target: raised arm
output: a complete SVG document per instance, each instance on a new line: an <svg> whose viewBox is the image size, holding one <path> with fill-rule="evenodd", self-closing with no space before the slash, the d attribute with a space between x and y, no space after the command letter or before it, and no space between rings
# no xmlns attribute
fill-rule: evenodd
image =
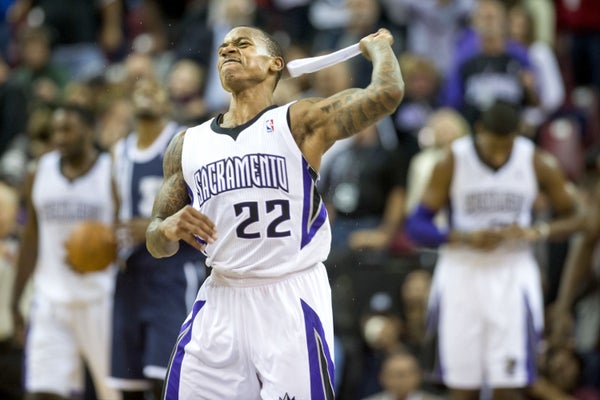
<svg viewBox="0 0 600 400"><path fill-rule="evenodd" d="M189 205L189 198L182 170L181 160L182 156L182 150L185 132L181 132L173 138L166 151L163 163L164 177L163 183L154 201L151 221L146 232L146 245L150 253L157 258L167 257L176 253L179 248L179 240L183 240L199 250L203 250L206 244L200 242L212 243L216 238L216 230L212 221Z"/></svg>
<svg viewBox="0 0 600 400"><path fill-rule="evenodd" d="M379 31L363 38L360 42L360 47L364 56L372 60L373 68L371 83L364 89L348 89L327 98L311 98L301 100L291 106L290 111L290 123L292 132L308 162L315 168L319 168L321 156L335 141L355 134L395 111L403 97L404 91L404 84L397 58L391 46L393 39L389 31L381 28Z"/></svg>

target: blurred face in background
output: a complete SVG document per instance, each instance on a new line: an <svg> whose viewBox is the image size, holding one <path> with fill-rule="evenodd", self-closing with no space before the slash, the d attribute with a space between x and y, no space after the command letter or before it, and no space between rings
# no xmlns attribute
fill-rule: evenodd
<svg viewBox="0 0 600 400"><path fill-rule="evenodd" d="M71 160L77 160L82 156L85 148L91 144L93 133L92 128L86 125L78 113L74 111L60 108L53 113L52 120L52 141L55 147L60 153L62 157Z"/></svg>
<svg viewBox="0 0 600 400"><path fill-rule="evenodd" d="M502 38L506 36L507 28L506 11L503 4L496 0L479 0L477 7L474 12L472 23L473 27L483 39L490 38Z"/></svg>
<svg viewBox="0 0 600 400"><path fill-rule="evenodd" d="M404 399L419 388L421 381L421 376L418 364L415 358L408 354L397 354L389 357L385 362L382 368L379 378L381 384L385 391L392 394L399 399Z"/></svg>
<svg viewBox="0 0 600 400"><path fill-rule="evenodd" d="M132 101L135 117L139 119L157 119L161 118L168 113L169 106L168 95L166 91L157 81L150 79L141 79L135 83L132 95Z"/></svg>

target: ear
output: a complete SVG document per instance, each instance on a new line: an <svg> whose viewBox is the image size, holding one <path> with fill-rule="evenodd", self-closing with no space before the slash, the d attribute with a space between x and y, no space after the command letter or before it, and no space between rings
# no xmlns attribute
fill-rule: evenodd
<svg viewBox="0 0 600 400"><path fill-rule="evenodd" d="M285 62L284 62L283 58L279 57L272 57L271 62L271 69L274 71L278 72L283 70L285 66Z"/></svg>

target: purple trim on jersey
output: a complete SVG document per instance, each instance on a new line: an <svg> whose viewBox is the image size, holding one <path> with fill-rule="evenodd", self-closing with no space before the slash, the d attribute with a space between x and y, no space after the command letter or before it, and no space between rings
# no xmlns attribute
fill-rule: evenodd
<svg viewBox="0 0 600 400"><path fill-rule="evenodd" d="M540 332L536 331L535 325L533 320L533 316L527 295L524 295L525 311L526 325L525 323L526 335L526 344L525 342L526 350L526 359L527 383L531 384L537 379L536 357L538 345L539 345L541 336Z"/></svg>
<svg viewBox="0 0 600 400"><path fill-rule="evenodd" d="M186 181L186 188L188 195L190 199L190 203L188 204L192 205L194 197L193 192L189 185L188 185Z"/></svg>
<svg viewBox="0 0 600 400"><path fill-rule="evenodd" d="M304 301L300 300L304 315L309 363L310 376L311 396L311 400L333 400L334 396L334 366L328 344L326 340L321 321L315 311Z"/></svg>
<svg viewBox="0 0 600 400"><path fill-rule="evenodd" d="M310 167L307 161L303 157L302 161L304 197L303 201L302 228L301 249L311 242L319 228L324 224L327 218L327 214L325 206L322 200L319 204L315 204L314 190L315 192L317 190L313 179L309 171ZM320 206L317 217L313 219L311 214L312 210L315 206Z"/></svg>
<svg viewBox="0 0 600 400"><path fill-rule="evenodd" d="M179 387L181 375L181 371L183 360L185 353L185 346L191 341L192 335L192 325L198 313L204 305L206 301L198 301L194 303L191 317L182 325L177 343L172 355L165 383L164 400L175 400L179 399Z"/></svg>

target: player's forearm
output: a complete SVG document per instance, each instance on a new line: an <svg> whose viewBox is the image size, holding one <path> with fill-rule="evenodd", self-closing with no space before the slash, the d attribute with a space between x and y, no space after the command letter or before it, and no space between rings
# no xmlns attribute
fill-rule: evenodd
<svg viewBox="0 0 600 400"><path fill-rule="evenodd" d="M34 271L38 253L37 246L37 239L25 234L22 238L22 245L20 249L17 264L17 272L14 283L11 304L11 310L15 313L18 309L22 295L29 280Z"/></svg>
<svg viewBox="0 0 600 400"><path fill-rule="evenodd" d="M165 234L161 230L161 225L163 220L159 218L155 218L150 223L146 231L146 246L151 255L156 258L162 258L174 255L179 250L179 242L168 239Z"/></svg>
<svg viewBox="0 0 600 400"><path fill-rule="evenodd" d="M584 233L574 236L570 243L568 252L560 282L559 290L555 304L560 311L569 312L586 281L588 281L592 273L592 261L596 240L589 234Z"/></svg>
<svg viewBox="0 0 600 400"><path fill-rule="evenodd" d="M378 119L395 111L399 105L404 95L404 83L398 60L392 49L387 43L381 42L375 42L370 44L370 55L373 65L373 69L371 82L366 89L368 97L371 101L370 106L372 109L367 111L380 114Z"/></svg>

